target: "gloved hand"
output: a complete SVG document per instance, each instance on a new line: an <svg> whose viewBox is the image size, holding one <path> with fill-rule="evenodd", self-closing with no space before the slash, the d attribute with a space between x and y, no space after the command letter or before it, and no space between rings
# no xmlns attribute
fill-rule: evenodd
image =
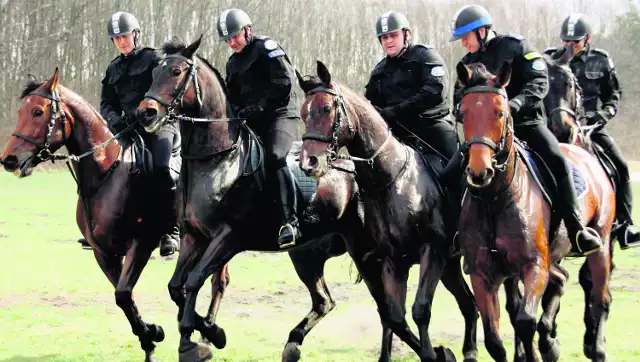
<svg viewBox="0 0 640 362"><path fill-rule="evenodd" d="M609 107L605 107L605 108L606 109L595 112L588 112L586 116L590 124L593 124L598 123L603 125L603 126L607 124L609 120L613 117L614 113L613 109Z"/></svg>
<svg viewBox="0 0 640 362"><path fill-rule="evenodd" d="M109 119L108 124L108 125L110 129L113 134L117 134L119 133L127 127L126 116L114 116Z"/></svg>
<svg viewBox="0 0 640 362"><path fill-rule="evenodd" d="M257 116L259 113L263 112L263 108L258 105L253 104L255 105L251 105L244 108L238 112L238 117L242 118L247 119Z"/></svg>
<svg viewBox="0 0 640 362"><path fill-rule="evenodd" d="M510 101L509 99L510 114L513 116L517 114L520 109L522 105L518 99L511 99Z"/></svg>
<svg viewBox="0 0 640 362"><path fill-rule="evenodd" d="M379 111L380 114L385 121L390 124L390 123L395 122L397 118L396 113L393 107L385 107Z"/></svg>

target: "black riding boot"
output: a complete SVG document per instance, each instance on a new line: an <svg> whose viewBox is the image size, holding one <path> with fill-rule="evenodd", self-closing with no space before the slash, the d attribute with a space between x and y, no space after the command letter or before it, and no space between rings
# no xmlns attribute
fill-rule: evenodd
<svg viewBox="0 0 640 362"><path fill-rule="evenodd" d="M640 246L640 232L633 230L632 209L632 193L630 180L625 181L620 184L616 197L617 201L617 218L622 225L619 229L617 238L622 250L633 247Z"/></svg>
<svg viewBox="0 0 640 362"><path fill-rule="evenodd" d="M275 183L276 202L281 212L282 225L279 231L278 242L281 249L296 245L296 240L301 237L301 233L298 220L296 213L297 203L297 197L293 177L287 166L277 169L275 174L276 178Z"/></svg>
<svg viewBox="0 0 640 362"><path fill-rule="evenodd" d="M173 254L179 250L180 233L177 213L175 209L176 187L175 183L171 176L170 171L166 170L158 170L155 174L155 187L157 187L156 198L155 202L159 205L157 211L159 213L158 218L159 225L166 231L161 237L159 244L161 256L168 256Z"/></svg>
<svg viewBox="0 0 640 362"><path fill-rule="evenodd" d="M83 249L90 250L93 248L91 246L85 238L80 238L79 240L78 238L78 243L80 243Z"/></svg>
<svg viewBox="0 0 640 362"><path fill-rule="evenodd" d="M567 256L586 256L599 250L602 246L602 242L598 234L591 228L582 226L580 218L580 211L571 176L558 180L558 197L562 203L561 208L564 208L563 217L572 246L572 249Z"/></svg>

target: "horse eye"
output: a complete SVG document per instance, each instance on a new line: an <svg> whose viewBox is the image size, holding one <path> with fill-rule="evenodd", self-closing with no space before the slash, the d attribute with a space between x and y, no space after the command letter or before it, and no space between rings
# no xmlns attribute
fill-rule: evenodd
<svg viewBox="0 0 640 362"><path fill-rule="evenodd" d="M173 74L176 75L176 76L181 74L182 72L183 71L179 68L174 68L173 70Z"/></svg>
<svg viewBox="0 0 640 362"><path fill-rule="evenodd" d="M501 120L503 118L504 114L501 110L498 114L498 116Z"/></svg>
<svg viewBox="0 0 640 362"><path fill-rule="evenodd" d="M331 105L324 105L322 110L324 114L329 114L331 110Z"/></svg>
<svg viewBox="0 0 640 362"><path fill-rule="evenodd" d="M35 109L33 112L33 117L37 117L41 116L44 112L40 109Z"/></svg>

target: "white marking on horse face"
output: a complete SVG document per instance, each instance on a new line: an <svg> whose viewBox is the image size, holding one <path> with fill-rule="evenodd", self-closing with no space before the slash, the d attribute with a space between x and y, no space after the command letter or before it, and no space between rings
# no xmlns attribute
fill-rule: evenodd
<svg viewBox="0 0 640 362"><path fill-rule="evenodd" d="M477 101L475 105L477 107L481 107L483 106L483 102L481 101Z"/></svg>

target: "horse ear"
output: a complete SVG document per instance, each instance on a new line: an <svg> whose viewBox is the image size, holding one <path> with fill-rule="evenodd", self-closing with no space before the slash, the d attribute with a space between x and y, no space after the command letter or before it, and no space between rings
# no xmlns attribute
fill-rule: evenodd
<svg viewBox="0 0 640 362"><path fill-rule="evenodd" d="M466 87L469 83L471 79L472 72L471 71L466 65L461 62L458 62L456 69L459 81L460 81L462 85Z"/></svg>
<svg viewBox="0 0 640 362"><path fill-rule="evenodd" d="M303 77L297 69L295 69L295 71L299 86L302 88L304 81ZM306 90L305 91L306 93Z"/></svg>
<svg viewBox="0 0 640 362"><path fill-rule="evenodd" d="M330 86L331 82L331 75L329 71L325 65L320 61L318 59L317 64L317 74L322 82L327 86Z"/></svg>
<svg viewBox="0 0 640 362"><path fill-rule="evenodd" d="M501 88L503 88L507 86L510 80L511 74L511 66L509 62L505 61L501 66L498 72L496 77L499 84Z"/></svg>
<svg viewBox="0 0 640 362"><path fill-rule="evenodd" d="M554 57L554 62L559 65L565 65L569 64L569 63L574 56L575 52L575 49L574 44L571 44L567 47L563 49L565 50L561 51L555 53L561 53L556 57Z"/></svg>
<svg viewBox="0 0 640 362"><path fill-rule="evenodd" d="M202 38L203 38L203 34L201 34L199 38L194 42L191 44L184 50L183 55L187 58L191 58L196 52L201 44Z"/></svg>
<svg viewBox="0 0 640 362"><path fill-rule="evenodd" d="M52 95L55 91L57 87L59 79L59 69L56 67L55 71L53 75L47 82L45 86L45 88L49 90Z"/></svg>
<svg viewBox="0 0 640 362"><path fill-rule="evenodd" d="M30 73L27 75L27 79L28 83L37 83L38 81L37 77L34 75Z"/></svg>

